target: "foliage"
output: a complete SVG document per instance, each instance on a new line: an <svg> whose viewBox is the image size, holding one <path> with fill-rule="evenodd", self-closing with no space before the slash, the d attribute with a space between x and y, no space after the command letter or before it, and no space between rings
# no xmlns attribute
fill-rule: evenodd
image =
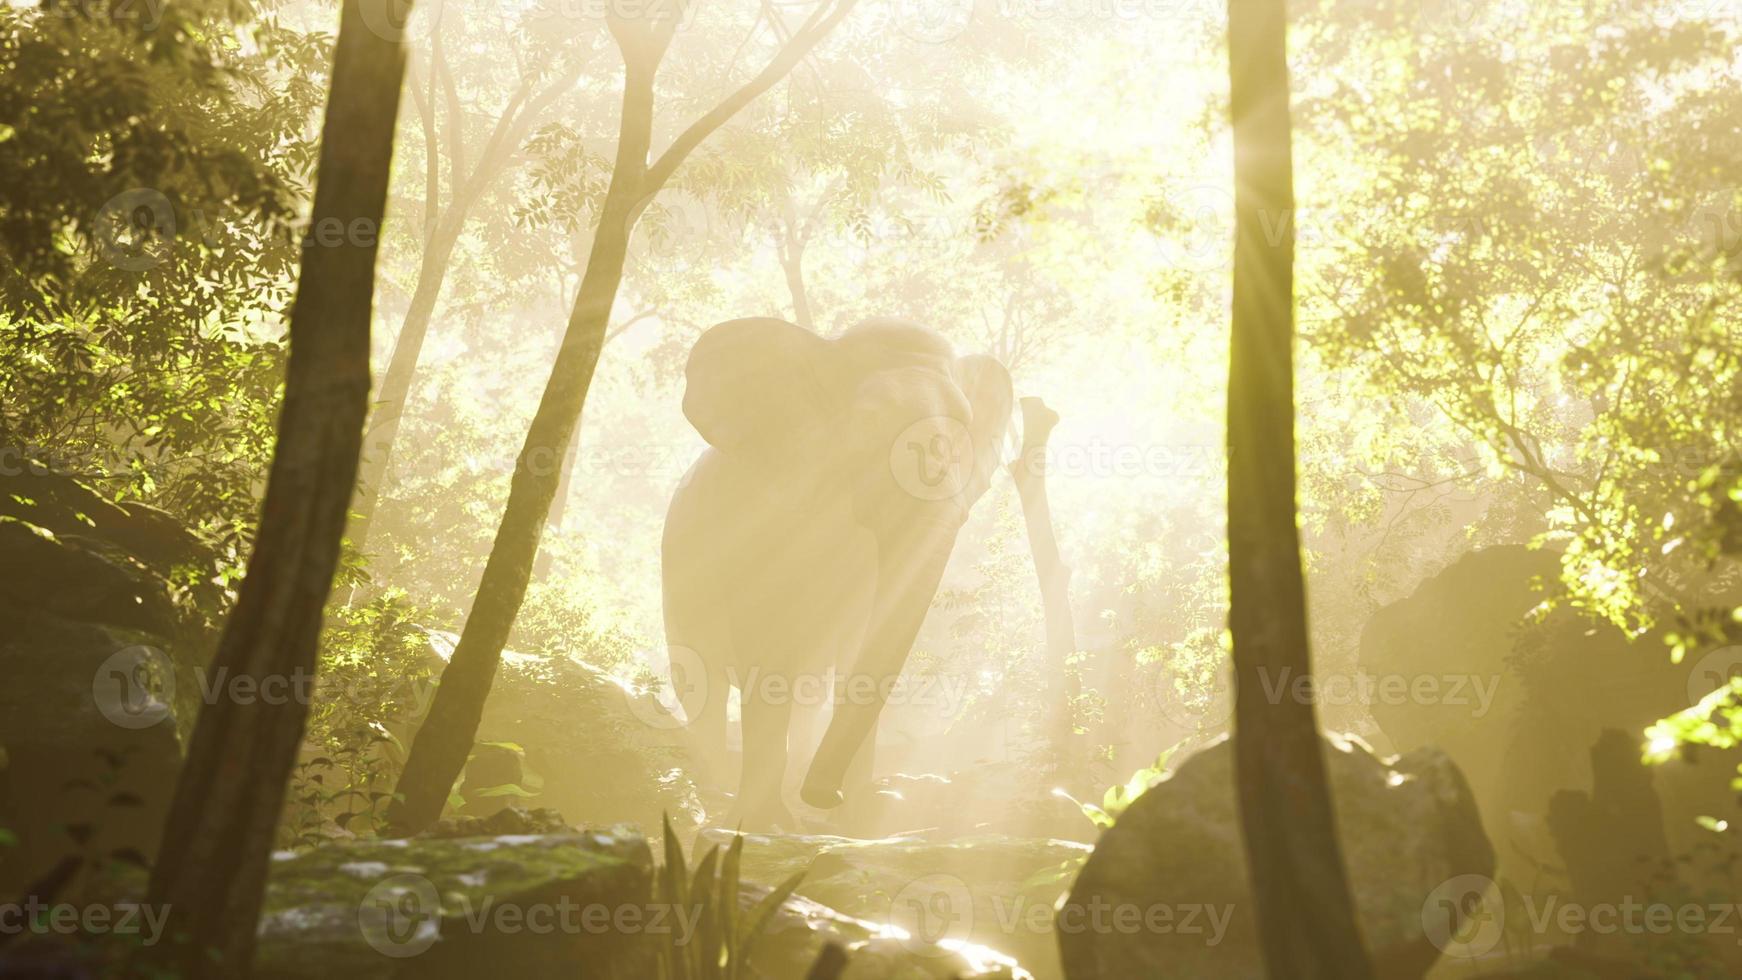
<svg viewBox="0 0 1742 980"><path fill-rule="evenodd" d="M751 951L787 898L791 896L803 879L804 871L793 874L745 910L741 904L740 869L744 836L736 833L722 856L719 845L711 846L691 871L681 845L667 817L663 823L664 862L655 874L654 904L696 913L694 935L680 940L675 933L667 933L657 952L659 980L735 980L752 975L749 968Z"/></svg>
<svg viewBox="0 0 1742 980"><path fill-rule="evenodd" d="M1646 762L1664 763L1679 753L1694 753L1701 747L1717 750L1730 749L1742 744L1742 677L1732 677L1727 685L1714 690L1694 705L1656 723L1646 730L1647 747ZM1742 792L1742 765L1731 783L1732 789Z"/></svg>
<svg viewBox="0 0 1742 980"><path fill-rule="evenodd" d="M100 482L112 497L141 499L163 506L205 532L241 563L271 442L284 357L279 337L298 249L292 223L305 194L312 116L322 101L330 37L281 26L270 3L256 11L224 2L167 5L54 4L0 9L0 120L0 242L8 257L0 282L0 442L49 459L58 469Z"/></svg>
<svg viewBox="0 0 1742 980"><path fill-rule="evenodd" d="M324 632L302 759L293 772L286 812L279 831L281 846L309 846L335 834L367 834L377 829L404 759L403 724L419 717L427 706L433 671L427 636L418 625L419 611L400 596L387 595L361 606L339 606L332 609Z"/></svg>
<svg viewBox="0 0 1742 980"><path fill-rule="evenodd" d="M1099 805L1075 800L1085 816L1099 829L1104 830L1112 826L1137 798L1167 778L1173 758L1186 743L1180 742L1162 751L1153 763L1137 770L1123 783L1109 787L1104 793Z"/></svg>
<svg viewBox="0 0 1742 980"><path fill-rule="evenodd" d="M1721 177L1742 147L1716 119L1742 109L1742 85L1724 69L1732 48L1725 31L1691 17L1666 30L1652 5L1598 4L1582 10L1506 5L1483 11L1466 29L1417 33L1412 55L1358 94L1352 77L1330 75L1303 107L1312 144L1341 157L1352 146L1377 165L1356 183L1326 173L1339 210L1298 217L1314 272L1307 276L1308 337L1331 368L1424 414L1368 437L1361 453L1372 470L1410 472L1409 485L1447 481L1517 499L1532 515L1524 530L1564 544L1563 586L1569 601L1634 633L1705 604L1713 550L1692 488L1733 465L1742 402L1709 394L1735 390L1742 364L1742 282L1733 274L1733 194ZM1396 43L1368 31L1372 11L1345 22L1346 6L1326 4L1311 21L1310 62L1381 57ZM1404 25L1431 13L1406 4L1380 4L1382 20Z"/></svg>

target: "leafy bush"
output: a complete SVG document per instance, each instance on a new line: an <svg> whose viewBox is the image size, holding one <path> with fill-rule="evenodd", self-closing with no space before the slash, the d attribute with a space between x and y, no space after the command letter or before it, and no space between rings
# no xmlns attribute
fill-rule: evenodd
<svg viewBox="0 0 1742 980"><path fill-rule="evenodd" d="M400 718L421 716L431 694L434 667L425 632L415 624L416 611L400 597L388 595L361 606L333 608L324 634L302 759L294 771L280 833L282 846L310 845L336 833L365 833L377 827L408 750L395 726Z"/></svg>
<svg viewBox="0 0 1742 980"><path fill-rule="evenodd" d="M736 834L722 857L718 844L708 850L691 873L682 848L667 817L663 823L664 863L655 878L655 903L688 910L693 904L697 909L696 928L687 942L668 932L657 954L659 980L738 980L751 975L747 965L753 945L766 928L775 912L800 884L805 872L794 873L760 900L746 914L740 910L740 867L744 836Z"/></svg>

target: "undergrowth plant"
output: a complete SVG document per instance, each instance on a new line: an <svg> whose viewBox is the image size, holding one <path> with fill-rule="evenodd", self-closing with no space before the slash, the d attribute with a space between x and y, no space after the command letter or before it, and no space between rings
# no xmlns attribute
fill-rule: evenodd
<svg viewBox="0 0 1742 980"><path fill-rule="evenodd" d="M736 833L722 855L720 845L710 847L692 871L667 816L663 819L664 861L655 878L654 903L686 911L695 910L695 927L687 937L674 933L665 934L657 951L658 980L739 980L752 976L747 966L754 943L767 928L774 914L799 885L805 872L796 872L746 910L741 909L740 867L744 836Z"/></svg>

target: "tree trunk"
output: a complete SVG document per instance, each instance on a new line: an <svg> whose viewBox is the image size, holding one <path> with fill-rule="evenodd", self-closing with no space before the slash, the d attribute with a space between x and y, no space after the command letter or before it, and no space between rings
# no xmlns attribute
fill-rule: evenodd
<svg viewBox="0 0 1742 980"><path fill-rule="evenodd" d="M814 333L816 328L804 280L803 263L808 228L801 226L789 192L782 198L781 239L777 250L793 305L795 323Z"/></svg>
<svg viewBox="0 0 1742 980"><path fill-rule="evenodd" d="M453 254L471 211L504 168L527 131L547 107L579 78L580 69L575 67L531 100L532 83L526 80L508 101L485 143L472 170L462 180L459 154L462 143L450 75L439 58L440 67L430 73L430 101L424 106L428 169L426 180L426 242L417 280L402 327L395 339L365 441L350 536L357 549L363 549L391 468L392 452L428 331ZM438 189L436 140L433 122L435 84L439 75L449 81L448 157L450 181L449 203L436 217ZM433 36L439 54L440 31Z"/></svg>
<svg viewBox="0 0 1742 980"><path fill-rule="evenodd" d="M1020 399L1023 421L1023 440L1020 454L1010 467L1021 504L1042 599L1050 682L1049 697L1052 716L1049 720L1057 749L1067 753L1074 726L1074 706L1081 687L1068 661L1077 648L1069 596L1070 571L1060 557L1050 511L1045 472L1047 442L1060 417L1035 396Z"/></svg>
<svg viewBox="0 0 1742 980"><path fill-rule="evenodd" d="M651 134L653 67L628 59L626 65L619 147L582 281L550 377L516 463L508 500L474 602L427 715L415 737L387 819L396 832L413 833L436 820L470 752L496 668L525 595L548 514L561 477L562 461L577 425L604 340L606 327L622 278L629 239L637 215Z"/></svg>
<svg viewBox="0 0 1742 980"><path fill-rule="evenodd" d="M579 422L622 277L629 239L640 213L686 157L706 137L793 68L850 10L855 0L837 0L820 6L760 73L684 131L651 166L648 162L653 116L653 81L677 23L654 18L608 21L626 64L618 149L582 282L544 394L531 424L511 482L509 498L471 610L424 721L416 735L387 818L394 832L412 834L438 819L449 792L466 763L499 660L524 597L560 475L562 457Z"/></svg>
<svg viewBox="0 0 1742 980"><path fill-rule="evenodd" d="M1267 973L1272 977L1312 980L1361 980L1372 975L1353 911L1311 698L1265 698L1281 677L1308 675L1310 661L1296 507L1292 345L1293 197L1285 0L1229 0L1230 100L1234 133L1236 226L1228 416L1228 527L1234 674L1236 678L1235 740L1237 781L1244 840Z"/></svg>
<svg viewBox="0 0 1742 980"><path fill-rule="evenodd" d="M426 246L417 281L403 324L394 342L365 441L354 507L356 517L351 527L351 539L357 548L363 548L389 471L392 451L429 327L464 220L463 210L456 219L445 219L437 224Z"/></svg>
<svg viewBox="0 0 1742 980"><path fill-rule="evenodd" d="M376 249L385 205L404 60L403 46L370 28L358 0L343 5L317 174L313 226L370 227L369 243L305 247L289 328L290 352L278 436L255 543L238 599L213 662L214 677L249 680L253 688L234 687L201 710L173 801L147 899L169 915L168 942L156 952L188 977L236 977L248 973L271 849L289 777L303 737L323 611L334 576L358 463L370 383L370 323Z"/></svg>

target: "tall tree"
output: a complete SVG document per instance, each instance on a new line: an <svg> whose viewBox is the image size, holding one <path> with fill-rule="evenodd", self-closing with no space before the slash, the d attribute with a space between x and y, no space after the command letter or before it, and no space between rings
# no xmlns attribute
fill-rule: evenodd
<svg viewBox="0 0 1742 980"><path fill-rule="evenodd" d="M215 676L249 684L230 687L200 713L166 824L160 857L149 882L148 901L168 913L170 939L162 953L193 977L233 977L248 973L271 848L286 787L303 735L324 605L331 589L358 464L370 384L370 327L376 248L386 200L404 57L398 36L410 4L388 4L389 22L365 13L362 0L345 0L321 142L312 217L314 238L305 248L289 329L290 351L278 435L255 543L238 599L212 665ZM318 236L325 227L345 229L343 246L322 245Z"/></svg>
<svg viewBox="0 0 1742 980"><path fill-rule="evenodd" d="M655 108L654 81L678 25L675 11L634 20L613 16L608 22L625 67L618 143L611 178L602 202L586 268L552 371L518 458L508 501L472 607L427 715L414 740L388 819L397 832L415 832L437 819L455 781L467 761L499 660L524 597L563 467L559 466L580 418L622 279L630 236L641 213L695 148L739 111L789 73L850 11L857 0L821 0L759 73L686 128L656 160L649 162Z"/></svg>
<svg viewBox="0 0 1742 980"><path fill-rule="evenodd" d="M587 60L584 53L573 56L572 64L547 81L534 74L525 74L496 118L475 159L467 166L463 111L456 88L451 60L445 54L440 26L431 34L431 49L426 91L412 90L426 142L423 247L410 302L386 366L366 440L350 538L359 547L363 547L390 470L393 448L427 334L457 246L471 214L492 183L501 176L533 126L540 121L553 103L575 85ZM446 165L448 193L444 202L438 162Z"/></svg>
<svg viewBox="0 0 1742 980"><path fill-rule="evenodd" d="M1276 978L1359 980L1372 975L1358 927L1339 844L1312 699L1266 697L1279 678L1311 675L1296 503L1293 371L1293 311L1294 213L1285 0L1229 0L1230 101L1234 139L1236 235L1227 416L1230 615L1236 685L1235 726L1236 768L1243 834L1267 973Z"/></svg>

